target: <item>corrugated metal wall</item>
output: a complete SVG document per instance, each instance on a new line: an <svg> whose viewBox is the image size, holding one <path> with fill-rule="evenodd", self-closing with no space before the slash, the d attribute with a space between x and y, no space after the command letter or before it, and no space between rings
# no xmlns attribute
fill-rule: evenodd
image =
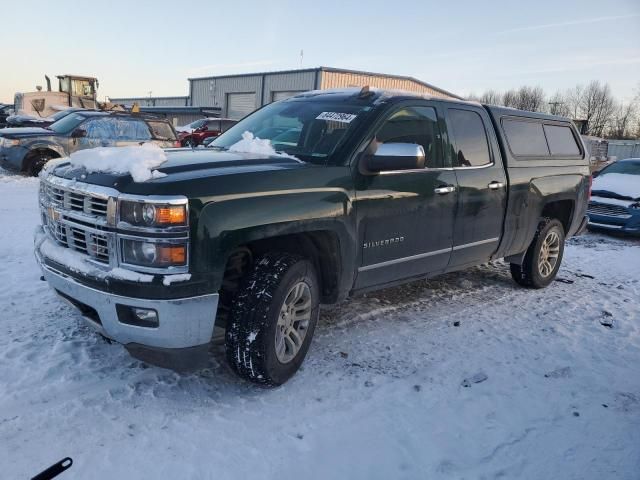
<svg viewBox="0 0 640 480"><path fill-rule="evenodd" d="M615 156L619 160L630 158L640 158L640 140L608 140L608 150L607 154L610 158Z"/></svg>
<svg viewBox="0 0 640 480"><path fill-rule="evenodd" d="M262 86L262 75L244 75L240 76L214 78L194 79L191 80L191 97L193 106L208 107L218 107L222 108L222 115L226 117L226 96L230 93L257 93L256 100L256 109L260 106L259 94Z"/></svg>
<svg viewBox="0 0 640 480"><path fill-rule="evenodd" d="M274 92L294 91L298 92L302 92L315 89L315 85L316 71L303 71L281 74L269 74L265 76L265 90L263 94L263 105L273 101Z"/></svg>
<svg viewBox="0 0 640 480"><path fill-rule="evenodd" d="M353 87L354 86L360 87L368 85L374 87L388 89L403 90L425 94L441 98L454 98L450 96L414 81L406 79L373 75L344 72L321 71L320 89L339 88Z"/></svg>

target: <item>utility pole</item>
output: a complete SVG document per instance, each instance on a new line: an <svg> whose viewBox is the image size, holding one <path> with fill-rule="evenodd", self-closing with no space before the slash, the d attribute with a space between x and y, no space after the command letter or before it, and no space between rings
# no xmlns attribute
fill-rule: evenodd
<svg viewBox="0 0 640 480"><path fill-rule="evenodd" d="M553 115L556 115L558 110L558 107L563 104L564 104L564 102L556 101L554 102L548 102L548 103L551 107L551 111L549 112Z"/></svg>
<svg viewBox="0 0 640 480"><path fill-rule="evenodd" d="M302 49L300 51L300 66L302 69L303 61L304 53Z"/></svg>

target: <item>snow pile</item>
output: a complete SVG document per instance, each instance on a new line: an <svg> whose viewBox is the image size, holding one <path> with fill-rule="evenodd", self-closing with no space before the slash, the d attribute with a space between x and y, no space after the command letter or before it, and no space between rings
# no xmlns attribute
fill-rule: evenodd
<svg viewBox="0 0 640 480"><path fill-rule="evenodd" d="M147 283L152 282L154 277L152 275L144 274L121 268L117 267L108 272L108 276L112 278L122 280L136 282L140 282Z"/></svg>
<svg viewBox="0 0 640 480"><path fill-rule="evenodd" d="M295 159L297 160L297 158L289 154L278 152L272 147L270 139L262 139L255 137L253 133L249 131L245 131L242 135L242 139L229 147L228 150L232 152L249 153L272 156L280 156Z"/></svg>
<svg viewBox="0 0 640 480"><path fill-rule="evenodd" d="M169 286L173 283L185 281L187 281L191 279L191 274L175 274L173 275L165 275L163 279L163 285L168 286Z"/></svg>
<svg viewBox="0 0 640 480"><path fill-rule="evenodd" d="M640 198L640 177L636 175L613 173L609 173L595 178L593 182L592 191L607 191L631 198L635 200Z"/></svg>
<svg viewBox="0 0 640 480"><path fill-rule="evenodd" d="M101 147L73 152L69 158L69 162L76 167L83 167L89 172L122 173L129 173L135 182L144 182L151 179L160 178L167 175L154 169L158 167L167 161L167 157L163 149L152 143L146 143L140 146L116 147Z"/></svg>

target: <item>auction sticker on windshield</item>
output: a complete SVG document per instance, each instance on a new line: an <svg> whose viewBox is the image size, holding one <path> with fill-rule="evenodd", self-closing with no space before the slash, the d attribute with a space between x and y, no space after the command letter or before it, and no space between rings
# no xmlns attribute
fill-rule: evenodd
<svg viewBox="0 0 640 480"><path fill-rule="evenodd" d="M336 112L323 112L315 119L322 120L331 121L335 121L343 123L349 123L355 119L357 115L355 114L344 113Z"/></svg>

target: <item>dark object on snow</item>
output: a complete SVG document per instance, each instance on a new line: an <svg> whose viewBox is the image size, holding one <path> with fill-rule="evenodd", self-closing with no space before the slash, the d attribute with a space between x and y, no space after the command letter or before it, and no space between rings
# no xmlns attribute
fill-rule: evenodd
<svg viewBox="0 0 640 480"><path fill-rule="evenodd" d="M573 412L573 416L578 417L580 416L579 412L575 411Z"/></svg>
<svg viewBox="0 0 640 480"><path fill-rule="evenodd" d="M454 321L453 324L454 327L459 327L460 325L460 321Z"/></svg>
<svg viewBox="0 0 640 480"><path fill-rule="evenodd" d="M348 353L344 352L339 352L341 357L344 358L348 358Z"/></svg>
<svg viewBox="0 0 640 480"><path fill-rule="evenodd" d="M566 378L571 376L571 368L569 367L563 367L555 370L551 372L544 374L545 378Z"/></svg>
<svg viewBox="0 0 640 480"><path fill-rule="evenodd" d="M607 311L603 311L602 313L603 315L601 319L600 320L601 325L602 325L608 328L612 328L613 326L613 315L612 313Z"/></svg>
<svg viewBox="0 0 640 480"><path fill-rule="evenodd" d="M488 378L488 376L482 372L478 372L470 377L463 380L461 384L464 388L469 387L474 383L480 383L486 381Z"/></svg>
<svg viewBox="0 0 640 480"><path fill-rule="evenodd" d="M66 457L35 476L30 480L48 480L58 476L58 475L72 466L73 462L70 457Z"/></svg>
<svg viewBox="0 0 640 480"><path fill-rule="evenodd" d="M595 279L595 277L591 275L587 274L579 273L575 273L575 276L583 278Z"/></svg>
<svg viewBox="0 0 640 480"><path fill-rule="evenodd" d="M556 281L561 283L572 284L575 282L572 280L567 279L563 278L556 278Z"/></svg>
<svg viewBox="0 0 640 480"><path fill-rule="evenodd" d="M421 390L421 385L416 384L416 385L413 386L413 388L416 392L420 392Z"/></svg>

